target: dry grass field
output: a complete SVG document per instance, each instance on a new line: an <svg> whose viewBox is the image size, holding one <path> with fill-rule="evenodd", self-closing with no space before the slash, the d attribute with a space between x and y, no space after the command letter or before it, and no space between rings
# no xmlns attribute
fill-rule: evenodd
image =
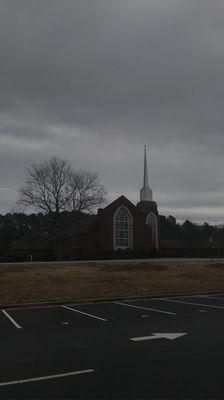
<svg viewBox="0 0 224 400"><path fill-rule="evenodd" d="M0 305L36 302L59 301L67 301L132 296L140 296L183 293L212 292L224 291L224 264L220 263L189 263L185 265L180 263L173 263L163 264L161 259L161 264L155 264L148 262L140 262L136 264L124 264L120 263L89 265L50 266L45 265L37 266L28 265L0 266Z"/></svg>

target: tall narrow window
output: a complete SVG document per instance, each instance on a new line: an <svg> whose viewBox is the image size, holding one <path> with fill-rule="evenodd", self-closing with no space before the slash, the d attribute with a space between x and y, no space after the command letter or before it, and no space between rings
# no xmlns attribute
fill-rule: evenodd
<svg viewBox="0 0 224 400"><path fill-rule="evenodd" d="M123 249L132 247L132 218L130 212L124 207L120 207L115 214L114 221L114 245L115 249L121 248Z"/></svg>
<svg viewBox="0 0 224 400"><path fill-rule="evenodd" d="M151 228L152 242L153 249L154 248L158 250L158 222L157 218L155 214L151 212L152 213L149 213L146 220L146 224Z"/></svg>

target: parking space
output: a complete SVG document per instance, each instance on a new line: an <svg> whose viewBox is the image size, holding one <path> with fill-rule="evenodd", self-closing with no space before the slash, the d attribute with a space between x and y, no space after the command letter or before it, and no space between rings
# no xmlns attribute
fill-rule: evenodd
<svg viewBox="0 0 224 400"><path fill-rule="evenodd" d="M208 298L210 297L203 298L200 296L193 296L190 298L184 298L180 297L170 298L164 298L160 300L160 301L171 304L178 304L182 306L186 305L191 306L197 307L212 308L218 310L224 310L224 307L223 300L213 299L215 298Z"/></svg>
<svg viewBox="0 0 224 400"><path fill-rule="evenodd" d="M121 301L62 305L51 307L43 307L1 310L0 315L0 398L133 398L212 398L218 398L218 394L224 391L220 370L224 359L223 341L224 329L224 294L213 295L183 296L146 299L133 299ZM175 384L174 373L181 382ZM137 388L134 382L140 382Z"/></svg>
<svg viewBox="0 0 224 400"><path fill-rule="evenodd" d="M67 326L74 327L91 328L105 324L110 326L113 324L118 325L122 323L130 323L142 321L147 319L173 322L174 320L178 321L182 316L189 317L195 317L195 313L199 319L198 313L216 312L214 311L224 312L224 295L221 294L217 295L204 295L182 296L142 299L133 299L120 301L74 304L43 307L5 309L0 311L0 335L12 329L32 329L35 331L42 331L52 329L60 329Z"/></svg>
<svg viewBox="0 0 224 400"><path fill-rule="evenodd" d="M197 314L203 310L206 312L210 311L210 309L217 310L221 310L224 305L220 305L219 301L212 299L207 298L203 299L199 297L177 297L149 299L131 300L123 302L131 307L144 311L152 310L150 314L155 310L154 314L154 318L157 314L156 310L158 310L161 315L165 315L166 314L172 316L172 315L176 316L176 320L183 317L181 316L193 318L195 313L197 318Z"/></svg>
<svg viewBox="0 0 224 400"><path fill-rule="evenodd" d="M81 326L86 328L96 326L106 322L108 325L133 322L137 319L141 318L142 315L147 313L156 318L159 314L171 316L175 316L177 312L168 311L166 306L160 309L154 307L148 304L144 307L139 305L131 305L126 302L104 302L106 303L84 304L79 305L73 304L51 307L37 308L9 309L1 311L0 325L0 329L4 326L5 329L19 328L26 329L32 329L36 331L40 331L59 328L68 325L76 327L77 326Z"/></svg>
<svg viewBox="0 0 224 400"><path fill-rule="evenodd" d="M74 304L43 307L5 309L0 311L0 335L11 330L21 329L39 331L60 329L64 327L73 327L92 328L99 327L106 324L107 326L132 323L148 323L146 319L163 321L171 323L175 321L182 320L182 317L191 318L200 318L199 314L220 312L224 312L224 295L220 294L218 295L205 295L183 296L142 299L133 299L120 301Z"/></svg>
<svg viewBox="0 0 224 400"><path fill-rule="evenodd" d="M160 314L160 310L155 310L149 306L145 307L148 309L145 309L134 305L130 307L127 301L115 301L113 302L99 303L88 305L83 304L81 307L82 311L96 315L106 319L108 324L124 324L129 322L133 323L140 318L142 314L149 312L154 318L155 314ZM165 313L163 314L173 315L173 313ZM77 307L74 304L70 307Z"/></svg>
<svg viewBox="0 0 224 400"><path fill-rule="evenodd" d="M169 315L173 315L176 316L176 319L180 318L182 315L186 316L187 315L191 315L197 313L198 313L198 307L194 305L177 303L178 302L169 302L164 300L166 299L153 299L151 300L147 300L133 301L129 301L128 304L144 308L149 308L163 310L163 312L171 313L173 313ZM161 313L160 317L160 319L162 315ZM156 316L156 312L155 315L153 316ZM165 315L164 313L163 316ZM173 317L172 320L174 319Z"/></svg>
<svg viewBox="0 0 224 400"><path fill-rule="evenodd" d="M169 315L176 315L176 313L172 311L168 311L160 308L154 307L153 306L151 303L147 305L141 305L139 304L137 305L130 302L115 302L115 304L119 305L119 306L131 308L139 311L140 310L146 311L150 313L162 314Z"/></svg>
<svg viewBox="0 0 224 400"><path fill-rule="evenodd" d="M80 326L87 329L105 321L106 319L95 316L88 315L84 312L75 307L74 310L70 307L58 306L59 307L43 308L44 309L38 308L26 310L25 309L19 310L7 310L8 317L10 316L12 320L20 326L24 330L36 332L54 331L59 330L70 327L78 327ZM16 325L12 322L7 324L8 329L14 329ZM5 321L0 322L0 330L3 323L5 326Z"/></svg>

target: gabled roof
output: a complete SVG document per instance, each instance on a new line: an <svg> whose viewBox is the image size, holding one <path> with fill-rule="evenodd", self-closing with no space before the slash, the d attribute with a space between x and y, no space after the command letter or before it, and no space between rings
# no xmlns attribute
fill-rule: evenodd
<svg viewBox="0 0 224 400"><path fill-rule="evenodd" d="M135 209L135 205L123 195L122 195L116 199L104 208L103 210L106 210L112 207L117 206L123 205L128 206L132 209Z"/></svg>

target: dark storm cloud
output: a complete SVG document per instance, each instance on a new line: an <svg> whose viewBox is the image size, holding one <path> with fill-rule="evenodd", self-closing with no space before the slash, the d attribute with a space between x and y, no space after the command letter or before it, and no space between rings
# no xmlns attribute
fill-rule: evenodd
<svg viewBox="0 0 224 400"><path fill-rule="evenodd" d="M109 193L109 199L124 192L134 202L138 201L138 190L142 182L142 148L146 142L150 150L151 181L161 212L176 214L180 218L189 217L223 221L221 208L224 202L223 152L224 148L224 83L223 79L224 51L224 2L220 0L96 0L25 0L1 0L0 5L0 189L2 212L13 207L17 188L22 184L25 168L30 162L41 160L55 154L69 158L77 168L84 167L98 171Z"/></svg>

